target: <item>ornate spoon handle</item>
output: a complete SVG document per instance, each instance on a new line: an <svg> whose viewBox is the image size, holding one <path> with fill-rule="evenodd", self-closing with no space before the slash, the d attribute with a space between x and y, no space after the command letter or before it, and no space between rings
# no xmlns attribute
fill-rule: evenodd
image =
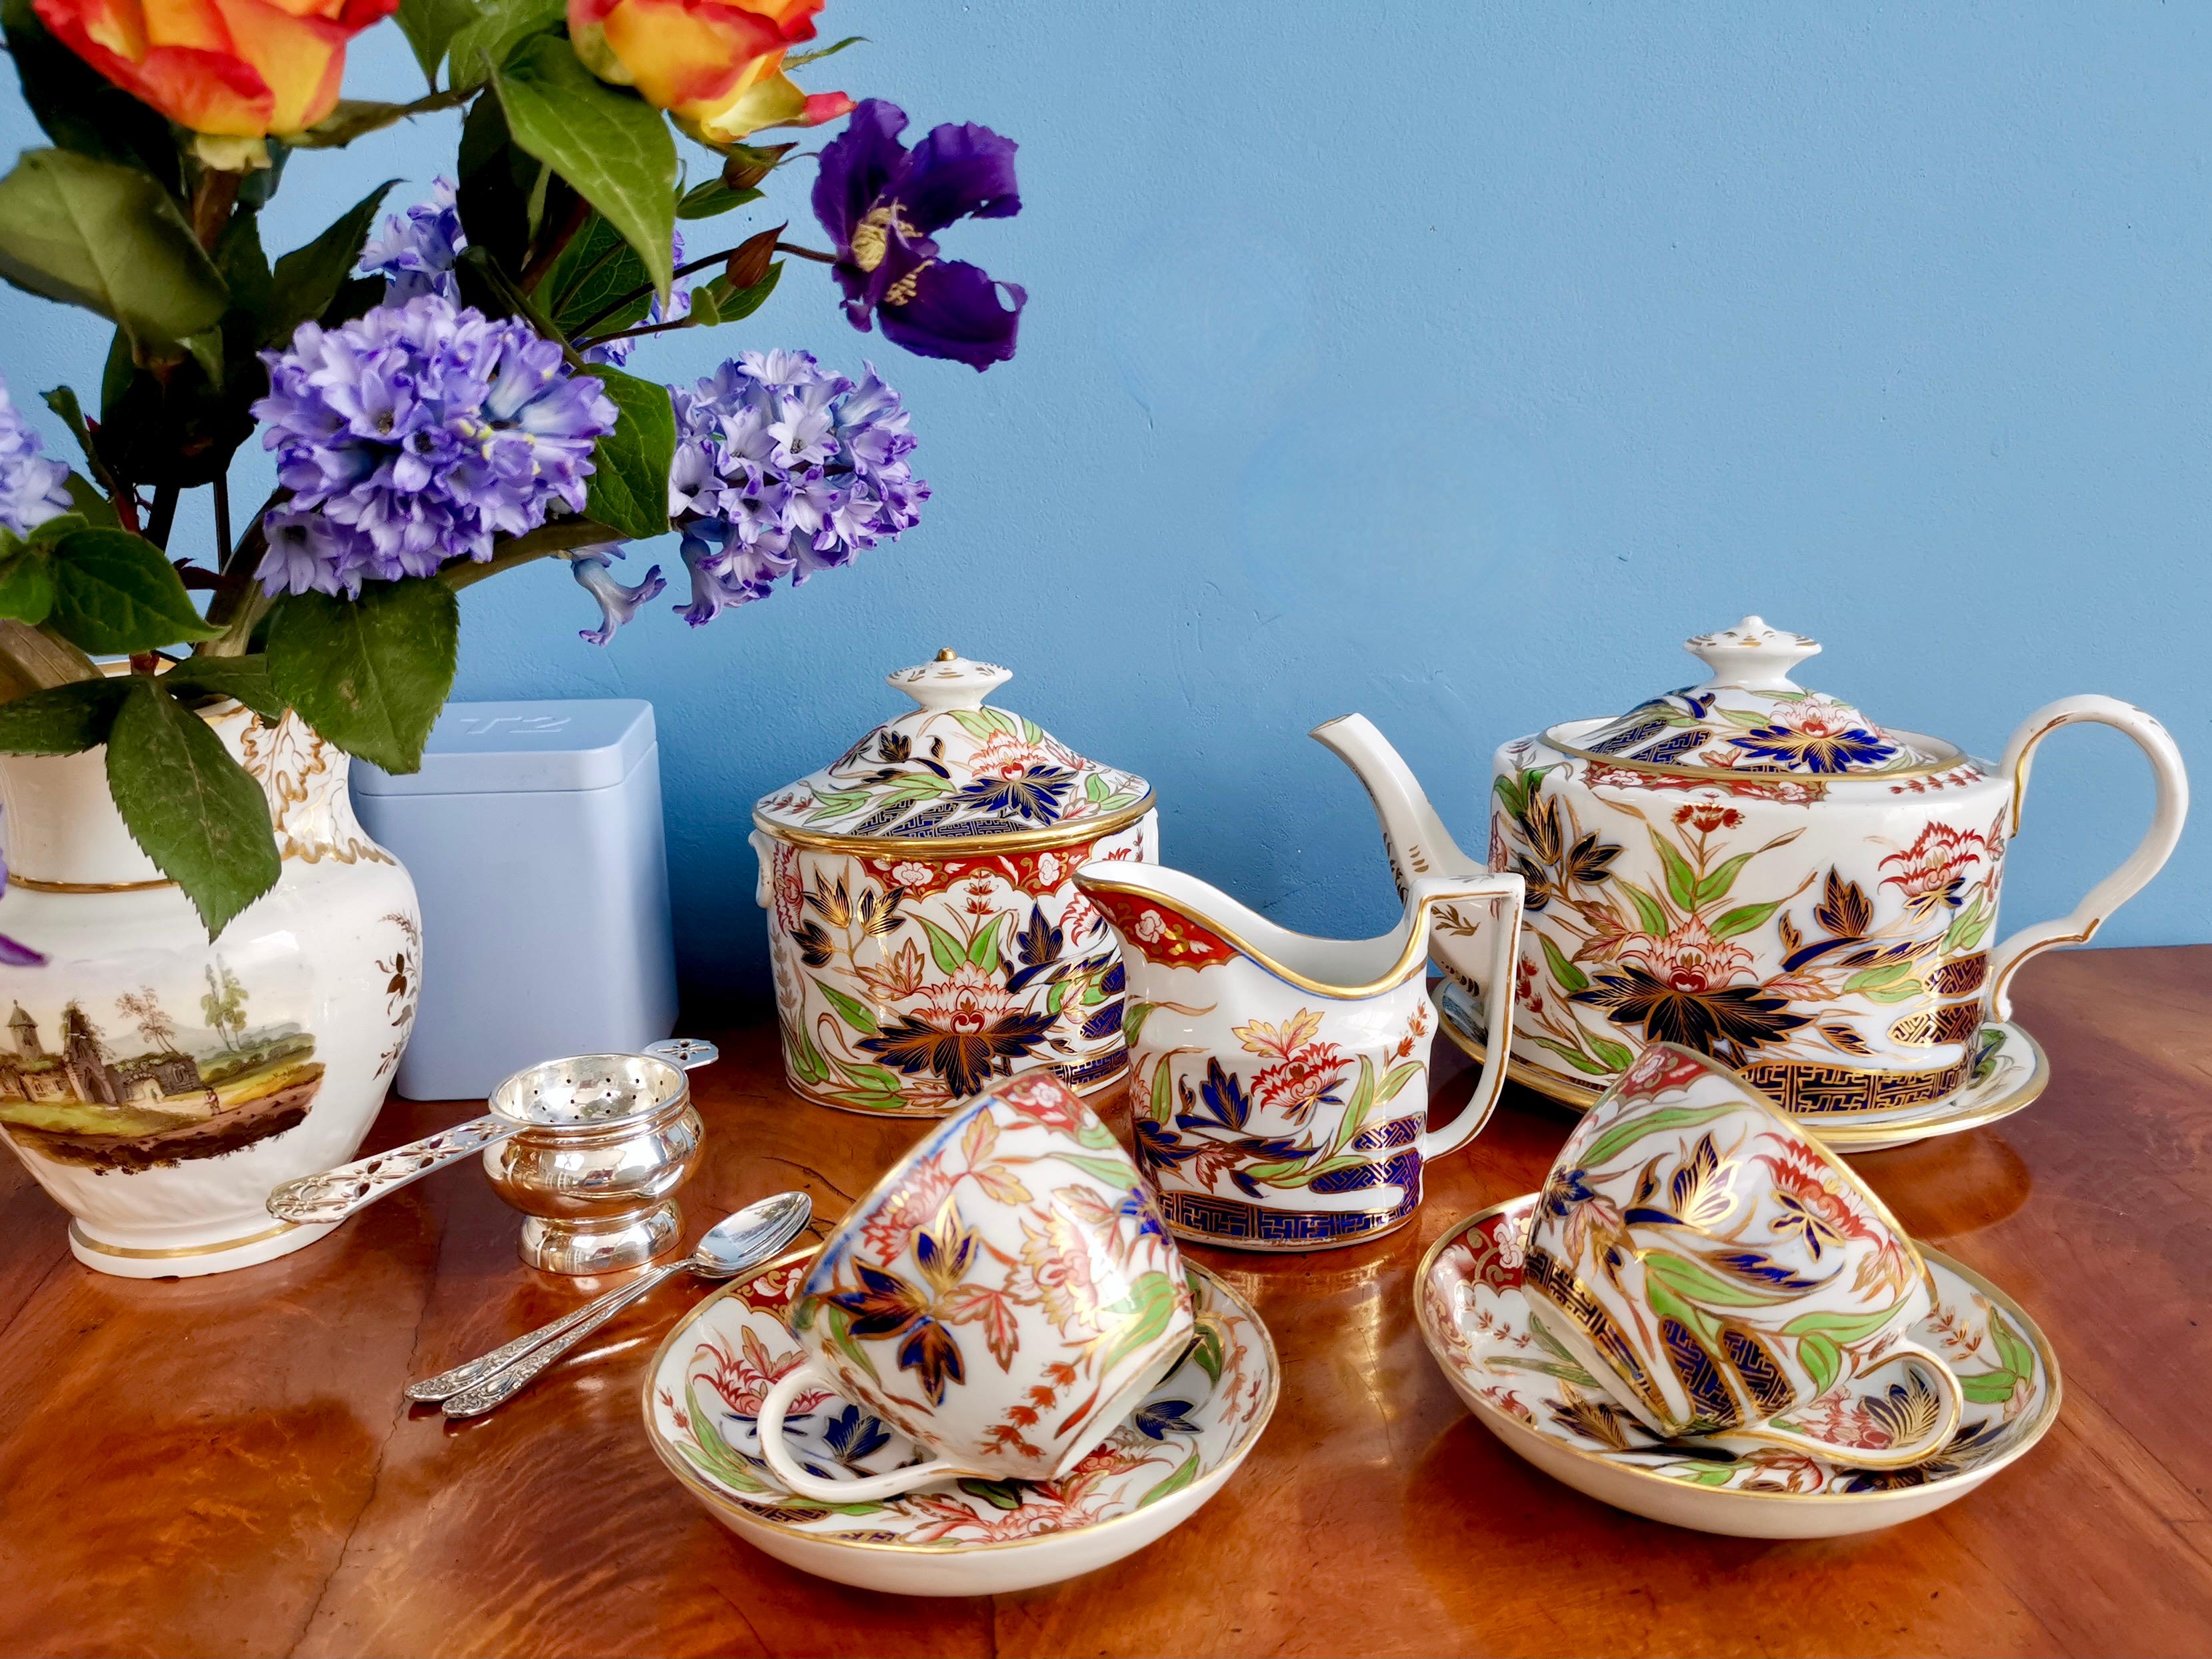
<svg viewBox="0 0 2212 1659"><path fill-rule="evenodd" d="M561 1335L592 1314L604 1297L585 1304L479 1357L431 1377L410 1384L404 1392L408 1400L420 1403L434 1403L450 1399L507 1367L539 1345ZM608 1295L614 1295L631 1287L624 1286Z"/></svg>
<svg viewBox="0 0 2212 1659"><path fill-rule="evenodd" d="M656 1269L628 1285L607 1293L560 1322L567 1325L523 1357L483 1381L444 1400L444 1412L448 1419L470 1417L487 1413L510 1399L585 1338L589 1336L623 1309L668 1279L690 1270L692 1261L686 1258ZM532 1334L544 1340L546 1331Z"/></svg>
<svg viewBox="0 0 2212 1659"><path fill-rule="evenodd" d="M488 1114L435 1134L337 1168L283 1183L270 1192L265 1206L274 1217L296 1223L332 1223L343 1219L378 1199L440 1168L508 1139L529 1127L525 1121Z"/></svg>

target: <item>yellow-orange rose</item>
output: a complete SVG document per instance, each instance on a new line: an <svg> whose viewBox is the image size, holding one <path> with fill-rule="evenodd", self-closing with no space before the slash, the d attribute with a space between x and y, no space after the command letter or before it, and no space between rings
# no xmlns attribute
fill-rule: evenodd
<svg viewBox="0 0 2212 1659"><path fill-rule="evenodd" d="M814 37L814 19L825 0L567 0L571 39L580 60L605 82L633 88L651 104L667 111L687 131L707 143L732 143L763 127L814 124L849 112L853 101L843 92L807 95L781 71L786 49Z"/></svg>
<svg viewBox="0 0 2212 1659"><path fill-rule="evenodd" d="M242 138L297 132L324 118L338 100L347 42L357 33L394 11L399 0L33 0L38 15L53 34L111 81L176 122L200 134Z"/></svg>

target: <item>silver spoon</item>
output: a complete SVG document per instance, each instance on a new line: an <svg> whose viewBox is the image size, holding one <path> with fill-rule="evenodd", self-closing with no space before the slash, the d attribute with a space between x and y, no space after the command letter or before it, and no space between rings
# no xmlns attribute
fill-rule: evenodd
<svg viewBox="0 0 2212 1659"><path fill-rule="evenodd" d="M687 1272L712 1279L732 1278L771 1259L805 1227L811 1217L811 1200L803 1193L787 1191L758 1201L725 1218L702 1238L691 1255L655 1268L555 1321L465 1364L407 1387L406 1398L417 1402L442 1402L448 1419L476 1416L498 1407L623 1309L668 1279Z"/></svg>

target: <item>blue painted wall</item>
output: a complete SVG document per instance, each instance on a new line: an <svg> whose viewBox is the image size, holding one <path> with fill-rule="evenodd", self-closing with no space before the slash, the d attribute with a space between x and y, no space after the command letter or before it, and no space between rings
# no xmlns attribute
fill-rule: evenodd
<svg viewBox="0 0 2212 1659"><path fill-rule="evenodd" d="M2017 719L2053 696L2103 690L2155 710L2212 775L2212 608L2205 573L2212 441L2212 19L2191 7L1966 9L1384 3L832 0L823 33L872 37L809 78L901 101L917 120L980 119L1020 140L1024 215L948 232L947 248L1030 289L1020 357L986 374L912 359L850 329L809 267L740 330L650 344L633 366L677 379L744 344L802 343L841 367L872 355L910 401L935 500L903 544L694 634L668 615L630 629L604 654L574 641L591 608L560 568L525 570L469 594L461 696L641 695L660 711L683 963L695 994L756 987L766 966L745 834L750 801L826 758L900 702L878 676L950 644L1018 670L1004 699L1086 751L1146 773L1163 795L1169 856L1303 928L1372 932L1395 906L1364 797L1304 731L1352 708L1377 720L1471 842L1495 743L1559 718L1611 712L1692 676L1678 641L1751 611L1829 642L1805 678L1895 723L1996 754ZM2047 744L2007 891L2014 923L2063 911L2148 820L2147 773L2123 738L2096 729ZM270 240L289 246L381 177L426 179L452 151L449 119L293 162ZM98 381L100 331L13 291L0 292L0 368L54 440L35 392ZM2103 943L2212 939L2212 841L2197 833ZM388 27L356 49L353 94L412 96L420 77ZM258 501L267 471L255 457L234 489ZM0 140L34 142L11 99ZM805 174L785 187L801 228Z"/></svg>

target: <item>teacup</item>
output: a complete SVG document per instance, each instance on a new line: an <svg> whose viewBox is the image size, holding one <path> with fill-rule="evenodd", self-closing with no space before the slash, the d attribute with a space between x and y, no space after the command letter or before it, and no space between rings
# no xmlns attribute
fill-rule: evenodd
<svg viewBox="0 0 2212 1659"><path fill-rule="evenodd" d="M1109 1129L1054 1073L1039 1069L998 1081L969 1099L913 1149L841 1223L811 1264L793 1307L792 1324L806 1358L765 1397L757 1422L763 1455L792 1492L834 1503L884 1498L952 1475L1047 1481L1066 1474L1130 1413L1178 1361L1195 1330L1191 1297L1182 1261L1144 1182ZM863 1406L937 1456L872 1478L833 1480L800 1467L784 1437L786 1414L799 1395L827 1389Z"/></svg>
<svg viewBox="0 0 2212 1659"><path fill-rule="evenodd" d="M1911 1240L1877 1197L1759 1091L1720 1063L1671 1043L1647 1048L1573 1130L1547 1178L1525 1240L1524 1292L1559 1317L1559 1341L1628 1411L1657 1436L1768 1442L1867 1468L1908 1467L1942 1449L1955 1431L1962 1398L1958 1379L1940 1356L1897 1334L1927 1304L1927 1270ZM1871 1373L1901 1363L1906 1376L1884 1390L1869 1384ZM1777 1421L1802 1413L1821 1419L1820 1431Z"/></svg>

